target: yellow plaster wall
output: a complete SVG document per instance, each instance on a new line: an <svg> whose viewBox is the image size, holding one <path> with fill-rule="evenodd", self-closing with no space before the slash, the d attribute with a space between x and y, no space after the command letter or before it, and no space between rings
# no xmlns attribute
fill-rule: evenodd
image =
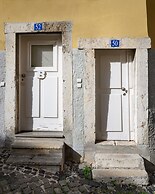
<svg viewBox="0 0 155 194"><path fill-rule="evenodd" d="M59 21L68 20L73 22L73 47L77 47L78 38L82 37L84 38L89 37L87 38L95 37L93 38L102 37L144 37L148 36L147 29L146 6L146 0L0 0L0 50L5 49L4 22L30 22L53 21Z"/></svg>

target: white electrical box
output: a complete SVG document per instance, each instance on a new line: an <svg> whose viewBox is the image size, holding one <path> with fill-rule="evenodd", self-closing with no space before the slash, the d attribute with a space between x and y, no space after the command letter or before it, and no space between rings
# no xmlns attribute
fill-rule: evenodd
<svg viewBox="0 0 155 194"><path fill-rule="evenodd" d="M5 82L0 82L0 87L5 87Z"/></svg>
<svg viewBox="0 0 155 194"><path fill-rule="evenodd" d="M82 83L82 79L80 78L78 78L77 81L77 83Z"/></svg>

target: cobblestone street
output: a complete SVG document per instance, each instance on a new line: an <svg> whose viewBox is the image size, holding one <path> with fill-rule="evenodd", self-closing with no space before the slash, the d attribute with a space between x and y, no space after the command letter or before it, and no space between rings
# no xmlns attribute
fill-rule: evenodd
<svg viewBox="0 0 155 194"><path fill-rule="evenodd" d="M118 185L113 182L106 184L107 183L96 182L92 180L85 179L85 178L81 170L78 169L78 165L74 164L75 165L66 165L65 170L63 173L52 174L43 170L29 167L25 166L14 166L6 164L6 160L9 155L9 151L1 150L0 155L0 194L41 194L39 193L60 194L62 193L67 194L78 194L82 193L86 194L89 193L96 194L100 193L111 194L138 194L136 193L143 194L147 193L154 194L155 192L155 185L153 184L146 187L139 187L132 185Z"/></svg>

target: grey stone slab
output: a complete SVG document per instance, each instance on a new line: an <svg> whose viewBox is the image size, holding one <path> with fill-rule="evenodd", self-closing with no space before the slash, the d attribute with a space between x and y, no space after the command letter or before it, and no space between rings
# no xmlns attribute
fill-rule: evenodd
<svg viewBox="0 0 155 194"><path fill-rule="evenodd" d="M117 183L126 184L146 185L148 185L148 176L145 170L127 169L93 169L92 171L93 179L107 182L116 181Z"/></svg>
<svg viewBox="0 0 155 194"><path fill-rule="evenodd" d="M62 137L63 139L63 132L61 131L54 131L50 132L46 131L46 132L39 131L35 131L33 132L21 132L15 135L17 137L28 137L32 138L36 137L41 138L47 137L48 138L53 138L51 137L55 138L59 137L57 138L61 137L60 138Z"/></svg>
<svg viewBox="0 0 155 194"><path fill-rule="evenodd" d="M4 105L5 95L5 85L4 87L0 87L0 147L3 147L5 143L6 133L5 127L4 126L5 121L4 117L5 111ZM5 84L5 65L6 61L5 56L5 51L0 51L0 82L4 82Z"/></svg>
<svg viewBox="0 0 155 194"><path fill-rule="evenodd" d="M144 169L144 161L142 157L138 154L113 154L115 153L111 154L96 153L95 156L95 164L92 166L95 168L113 168L130 169Z"/></svg>
<svg viewBox="0 0 155 194"><path fill-rule="evenodd" d="M73 95L74 113L74 121L73 140L73 149L82 156L83 156L84 144L84 113L83 115L84 109L84 77L85 59L84 50L73 49L73 89ZM78 88L77 86L78 82L77 82L80 78L81 80L81 88ZM76 157L75 155L74 157Z"/></svg>
<svg viewBox="0 0 155 194"><path fill-rule="evenodd" d="M64 143L64 139L62 138L38 138L22 137L16 137L16 138L12 146L14 148L23 148L27 149L25 148L34 149L36 148L41 149L58 149L63 148Z"/></svg>

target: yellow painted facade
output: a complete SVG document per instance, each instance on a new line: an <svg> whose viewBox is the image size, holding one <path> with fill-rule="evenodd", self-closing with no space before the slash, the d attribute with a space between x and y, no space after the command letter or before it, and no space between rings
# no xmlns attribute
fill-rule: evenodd
<svg viewBox="0 0 155 194"><path fill-rule="evenodd" d="M73 25L73 47L77 47L79 38L87 38L110 37L148 37L147 23L147 19L146 0L0 0L0 50L4 50L5 46L4 23L7 22L27 22L62 21L72 21Z"/></svg>

